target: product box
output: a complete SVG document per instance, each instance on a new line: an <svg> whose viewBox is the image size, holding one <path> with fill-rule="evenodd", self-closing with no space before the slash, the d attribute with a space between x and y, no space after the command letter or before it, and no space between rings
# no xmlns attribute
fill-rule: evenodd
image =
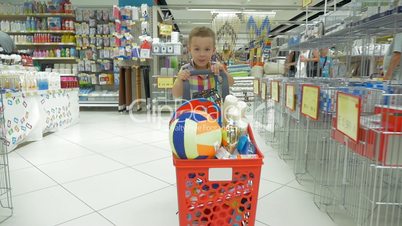
<svg viewBox="0 0 402 226"><path fill-rule="evenodd" d="M48 17L48 29L51 30L61 30L62 28L61 22L61 18L59 17Z"/></svg>
<svg viewBox="0 0 402 226"><path fill-rule="evenodd" d="M52 0L48 2L48 12L53 13L63 13L63 7L65 0Z"/></svg>

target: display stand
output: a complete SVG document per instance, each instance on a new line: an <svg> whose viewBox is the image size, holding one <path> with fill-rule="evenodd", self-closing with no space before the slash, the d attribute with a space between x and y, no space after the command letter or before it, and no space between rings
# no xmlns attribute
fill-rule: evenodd
<svg viewBox="0 0 402 226"><path fill-rule="evenodd" d="M112 36L115 32L115 24L113 20L112 8L99 7L93 8L81 7L76 9L76 29L77 47L79 55L78 67L80 84L80 106L85 107L117 107L118 103L118 87L119 83L117 62L113 58L113 49L116 44L115 37Z"/></svg>
<svg viewBox="0 0 402 226"><path fill-rule="evenodd" d="M1 127L0 136L1 134L0 141L0 224L12 216L13 212L13 205L12 200L11 187L8 156L6 145L5 146L6 140L5 128L4 107L4 101L3 103L4 94L0 93L0 129Z"/></svg>
<svg viewBox="0 0 402 226"><path fill-rule="evenodd" d="M152 53L153 61L153 71L151 83L151 94L153 109L158 112L163 111L172 111L172 109L176 109L182 102L174 99L172 92L172 88L178 71L179 70L180 60L182 53L181 49L182 49L181 43L171 43L172 25L164 24L163 15L156 13L160 11L159 7L155 6L153 8L154 15L153 13L153 37L159 39L159 43L157 44L153 43L153 49Z"/></svg>
<svg viewBox="0 0 402 226"><path fill-rule="evenodd" d="M5 131L4 143L7 152L14 150L18 145L24 142L41 140L44 133L57 131L77 123L79 119L78 89L60 89L62 90L26 92L8 92L3 94Z"/></svg>

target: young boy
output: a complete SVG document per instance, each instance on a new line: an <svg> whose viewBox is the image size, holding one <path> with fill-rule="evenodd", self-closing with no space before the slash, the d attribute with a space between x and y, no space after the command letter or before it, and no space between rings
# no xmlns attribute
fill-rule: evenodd
<svg viewBox="0 0 402 226"><path fill-rule="evenodd" d="M195 70L211 70L215 74L219 74L219 71L223 71L226 75L228 79L229 86L233 85L234 81L232 76L228 73L226 71L222 64L218 63L212 63L211 59L216 50L215 43L215 34L210 28L204 27L196 27L190 32L189 39L189 52L191 53L192 59L190 63L183 66L177 75L178 79L177 77L172 90L174 98L179 98L183 96L183 81L189 80L190 86L190 93L192 98L194 93L215 88L215 80L214 76L200 75L194 76L190 76L190 71Z"/></svg>

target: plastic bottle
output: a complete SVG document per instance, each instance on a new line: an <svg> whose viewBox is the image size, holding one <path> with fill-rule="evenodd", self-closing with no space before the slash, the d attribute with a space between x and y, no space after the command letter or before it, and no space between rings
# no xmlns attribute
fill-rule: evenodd
<svg viewBox="0 0 402 226"><path fill-rule="evenodd" d="M56 57L61 57L61 50L60 49L56 49Z"/></svg>
<svg viewBox="0 0 402 226"><path fill-rule="evenodd" d="M30 31L31 30L30 26L30 22L29 17L26 19L25 26L27 31Z"/></svg>
<svg viewBox="0 0 402 226"><path fill-rule="evenodd" d="M66 57L70 57L70 49L68 48L66 48L65 52L66 50Z"/></svg>
<svg viewBox="0 0 402 226"><path fill-rule="evenodd" d="M55 57L55 54L53 50L50 50L49 53L49 57Z"/></svg>

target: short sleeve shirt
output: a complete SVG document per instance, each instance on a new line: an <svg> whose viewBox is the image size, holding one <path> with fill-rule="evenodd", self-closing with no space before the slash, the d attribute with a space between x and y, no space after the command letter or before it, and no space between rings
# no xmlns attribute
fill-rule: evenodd
<svg viewBox="0 0 402 226"><path fill-rule="evenodd" d="M208 76L198 75L196 76L191 76L189 80L190 86L190 92L191 98L195 92L201 92L205 90L209 90L215 88L216 88L215 79L213 76ZM194 63L192 62L183 66L182 65L182 70L188 70L190 71L195 70Z"/></svg>
<svg viewBox="0 0 402 226"><path fill-rule="evenodd" d="M328 77L326 78L330 77L330 72L332 65L332 58L328 56L326 57L324 57L320 56L320 66L322 69L322 75L320 76L324 77Z"/></svg>
<svg viewBox="0 0 402 226"><path fill-rule="evenodd" d="M402 53L402 33L397 33L399 34L396 34L393 41L389 47L384 57L384 72L386 73L390 64L393 53L396 52ZM393 73L393 79L397 80L402 81L402 71L401 69L402 65L400 65L396 67Z"/></svg>

